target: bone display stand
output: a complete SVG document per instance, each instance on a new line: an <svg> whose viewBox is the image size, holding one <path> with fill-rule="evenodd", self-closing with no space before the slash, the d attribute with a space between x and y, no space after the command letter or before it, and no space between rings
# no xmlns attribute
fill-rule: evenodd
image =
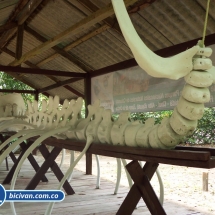
<svg viewBox="0 0 215 215"><path fill-rule="evenodd" d="M138 36L130 20L122 0L112 0L115 12L120 26L124 36L138 64L150 75L154 77L174 79L184 77L186 83L178 103L171 117L162 119L161 124L155 125L153 119L148 119L144 125L138 121L130 122L128 112L120 113L119 119L112 123L110 110L105 110L100 105L99 101L93 104L88 106L88 116L84 119L79 118L83 102L82 98L70 101L65 100L61 109L59 106L59 96L49 97L49 102L43 101L41 110L38 109L38 104L35 100L33 103L28 102L28 107L25 115L26 119L23 116L23 106L19 102L15 103L11 98L7 99L7 103L3 103L1 107L2 121L0 125L0 131L22 130L10 138L21 137L7 148L0 158L0 165L7 155L12 150L24 140L35 136L40 135L36 140L24 153L18 164L12 179L11 188L13 191L15 184L17 175L24 161L34 149L44 141L51 136L63 140L70 139L74 141L81 141L87 142L81 153L66 172L58 187L60 190L66 180L71 174L76 164L87 150L90 152L92 143L96 143L97 147L104 145L106 147L111 146L111 151L110 156L121 158L127 158L121 152L119 156L115 151L120 147L131 149L136 147L151 148L153 152L152 161L155 150L159 150L158 154L162 154L162 150L173 149L184 137L192 134L197 126L197 120L202 117L204 110L204 104L210 100L209 86L214 82L215 78L211 60L207 58L212 54L211 48L202 48L197 45L177 55L170 58L161 58L148 49ZM165 214L163 209L154 193L149 181L156 170L159 162L166 161L160 158L157 164L151 163L151 160L143 167L144 173L138 165L136 161L126 167L135 183L130 192L136 193L136 199L133 201L134 205L130 206L130 210L135 206L141 196L142 196L152 214ZM209 154L204 154L202 158L206 162L195 162L196 166L206 165L204 167L210 167L214 165L210 158ZM117 214L128 214L127 197ZM50 203L46 210L45 215L50 215L55 203ZM143 159L143 154L139 156L132 156L132 159L139 160ZM13 202L11 204L13 214L16 214L15 208ZM0 150L8 143L8 139L0 146ZM144 193L151 193L150 200ZM133 169L139 169L137 176ZM145 186L140 180L140 178L144 179ZM183 161L177 161L177 165L183 163ZM97 149L97 153L101 155L101 151ZM172 163L173 161L166 159L168 163ZM137 189L141 191L138 195ZM17 119L21 114L22 118ZM109 155L106 150L105 155ZM154 202L153 206L150 202ZM132 199L128 197L129 201Z"/></svg>

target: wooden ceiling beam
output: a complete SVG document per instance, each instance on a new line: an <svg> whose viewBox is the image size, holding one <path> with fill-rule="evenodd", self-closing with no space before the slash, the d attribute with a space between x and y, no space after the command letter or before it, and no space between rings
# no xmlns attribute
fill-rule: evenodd
<svg viewBox="0 0 215 215"><path fill-rule="evenodd" d="M6 48L3 48L3 51L9 55L13 57L15 57L15 53ZM33 64L29 61L26 61L25 64L32 68L40 69L39 67ZM61 82L60 80L53 76L46 75L46 77L47 77L53 81L57 83ZM64 88L73 93L77 92L74 90L76 89L74 89L71 87L67 85L63 86ZM23 81L22 77L19 76L21 75L16 74L16 75L15 79L16 78L24 83L26 82L24 81ZM25 83L28 85L32 87L33 89L34 87L32 85L28 83L29 84ZM76 81L79 81L79 78L76 78ZM84 95L79 93L80 96L82 96ZM14 72L13 74L9 74L13 76L14 76ZM43 92L44 95L47 95L45 94L47 93ZM75 82L74 80L73 84Z"/></svg>
<svg viewBox="0 0 215 215"><path fill-rule="evenodd" d="M57 46L53 46L52 49L53 49L60 55L64 57L80 68L84 71L86 72L92 69L92 68L82 62L78 59ZM27 26L25 26L25 30L30 34L35 37L39 41L44 43L48 41L47 39L35 31L31 28ZM45 63L46 61L46 63L49 61L44 60ZM39 63L38 66L41 66Z"/></svg>
<svg viewBox="0 0 215 215"><path fill-rule="evenodd" d="M83 94L73 88L68 85L65 85L62 87L69 91L78 96L84 97L83 96ZM61 81L55 77L51 76L52 77L46 76L48 77L52 80L57 83L60 83ZM78 77L76 80L77 81L79 81ZM73 84L75 82L74 80Z"/></svg>
<svg viewBox="0 0 215 215"><path fill-rule="evenodd" d="M44 0L30 0L28 3L18 15L17 19L18 25L20 25L24 24L24 23L28 18L37 8L42 2Z"/></svg>
<svg viewBox="0 0 215 215"><path fill-rule="evenodd" d="M144 9L156 1L157 0L140 0L137 2L129 8L128 12L129 14L136 13L139 11L143 10Z"/></svg>
<svg viewBox="0 0 215 215"><path fill-rule="evenodd" d="M6 66L0 65L0 71L15 73L32 74L49 75L53 76L70 77L81 77L83 78L87 75L84 73L78 73L74 72L60 71L44 69L30 68L31 69L27 68L20 67Z"/></svg>
<svg viewBox="0 0 215 215"><path fill-rule="evenodd" d="M151 4L157 0L140 0L136 2L131 6L130 6L128 10L128 14L131 14L139 11L142 10L147 7ZM121 34L122 34L120 27L119 27L117 19L115 18L108 17L102 21L109 26L118 33ZM77 2L81 5L82 5L91 12L95 12L100 9L99 8L99 7L92 3L91 1L87 0L74 0Z"/></svg>
<svg viewBox="0 0 215 215"><path fill-rule="evenodd" d="M25 93L32 94L36 94L37 91L35 90L17 90L13 89L15 90L7 89L0 89L0 92L15 93Z"/></svg>
<svg viewBox="0 0 215 215"><path fill-rule="evenodd" d="M75 41L63 48L64 51L68 51L77 46L88 40L93 37L105 31L111 27L105 24L95 30L84 36ZM52 60L60 55L59 53L56 53L46 58L38 63L37 66L39 66L43 65Z"/></svg>
<svg viewBox="0 0 215 215"><path fill-rule="evenodd" d="M102 21L118 33L122 35L121 30L116 20L117 19L110 18L112 17L108 17ZM100 9L100 8L91 2L92 1L86 0L77 0L80 4L87 8L90 12L94 13Z"/></svg>
<svg viewBox="0 0 215 215"><path fill-rule="evenodd" d="M24 30L24 25L22 24L18 26L17 37L16 46L16 50L15 57L16 59L20 59L22 55L23 40Z"/></svg>
<svg viewBox="0 0 215 215"><path fill-rule="evenodd" d="M73 34L73 35L78 33L87 29L91 26L97 23L114 14L114 11L111 3L110 3L105 7L100 9L94 13L93 13L89 16L83 19L66 30L62 32L56 36L50 39L46 42L42 44L23 55L21 59L19 60L15 60L9 65L13 66L16 66L27 60L32 57L41 53L56 45L66 38L70 35ZM124 1L126 6L134 4L137 0L126 0Z"/></svg>
<svg viewBox="0 0 215 215"><path fill-rule="evenodd" d="M0 27L0 33L14 28L17 28L18 24L17 26L17 23L13 22L9 22L1 26Z"/></svg>
<svg viewBox="0 0 215 215"><path fill-rule="evenodd" d="M80 97L84 98L84 94L81 93L68 85L65 85L64 88L65 88L73 93L79 97Z"/></svg>
<svg viewBox="0 0 215 215"><path fill-rule="evenodd" d="M80 80L82 80L82 78L73 78L63 81L61 81L57 83L44 88L42 88L38 90L40 94L41 93L46 92L46 91L50 90L63 86L76 82Z"/></svg>
<svg viewBox="0 0 215 215"><path fill-rule="evenodd" d="M198 41L202 39L203 38L198 38L196 39L182 43L172 46L159 50L155 51L156 54L162 57L170 57L186 50L196 45ZM91 77L95 77L101 75L116 71L129 68L138 65L135 59L133 58L113 65L102 68L98 70L94 71L91 72ZM210 34L212 35L207 35L205 38L205 46L209 46L215 44L215 34Z"/></svg>
<svg viewBox="0 0 215 215"><path fill-rule="evenodd" d="M23 0L21 1L20 1L16 9L10 17L8 21L9 22L14 21L18 23L20 25L24 23L25 21L37 7L41 2L43 0L32 0L34 1L28 0ZM8 40L16 33L17 29L15 28L5 31L1 37L0 42L0 49L4 47Z"/></svg>

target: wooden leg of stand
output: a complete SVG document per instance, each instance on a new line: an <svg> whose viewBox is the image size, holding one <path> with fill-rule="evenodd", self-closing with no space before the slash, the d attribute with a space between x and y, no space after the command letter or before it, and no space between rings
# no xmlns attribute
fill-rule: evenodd
<svg viewBox="0 0 215 215"><path fill-rule="evenodd" d="M8 172L9 168L8 161L8 157L5 158L6 165L6 169Z"/></svg>
<svg viewBox="0 0 215 215"><path fill-rule="evenodd" d="M26 188L26 190L31 190L35 189L39 182L43 174L44 175L46 173L49 168L51 168L54 174L55 174L59 181L63 178L64 175L63 174L59 168L55 161L56 157L58 156L62 149L57 147L54 147L54 148L50 154L49 152L45 145L42 144L39 148L39 149L41 153L45 159L44 163L42 165L30 182ZM70 184L66 181L63 186L63 187L68 195L71 195L75 193Z"/></svg>
<svg viewBox="0 0 215 215"><path fill-rule="evenodd" d="M86 155L86 174L88 175L92 175L92 154L87 152Z"/></svg>
<svg viewBox="0 0 215 215"><path fill-rule="evenodd" d="M53 172L59 181L61 181L61 180L64 176L62 172L56 162L54 161L52 165L50 167ZM69 180L66 180L63 186L63 187L65 191L68 195L72 195L75 194L75 193L68 181ZM48 158L50 154L47 148L43 143L39 148L40 151L44 158L46 159Z"/></svg>
<svg viewBox="0 0 215 215"><path fill-rule="evenodd" d="M17 159L12 151L11 153L10 151L9 155L14 163L16 163Z"/></svg>
<svg viewBox="0 0 215 215"><path fill-rule="evenodd" d="M35 159L32 154L29 154L28 158L27 156L28 159L35 171L36 173L40 168L40 167ZM44 174L41 179L42 182L48 182L48 180L46 176ZM26 145L23 141L20 145L20 146L24 151L26 147Z"/></svg>
<svg viewBox="0 0 215 215"><path fill-rule="evenodd" d="M141 197L142 197L146 204L152 215L166 215L166 214L157 197L149 181L150 181L156 170L159 164L155 163L148 163L148 162L144 165L143 170L137 161L133 161L126 166L126 167L134 182L134 184L125 199L118 211L116 215L131 215L134 210Z"/></svg>
<svg viewBox="0 0 215 215"><path fill-rule="evenodd" d="M14 164L7 175L2 184L9 184L12 179L14 172L19 162L24 154L26 149L22 151L19 156L16 160L14 158L15 163ZM14 154L13 156L15 157Z"/></svg>

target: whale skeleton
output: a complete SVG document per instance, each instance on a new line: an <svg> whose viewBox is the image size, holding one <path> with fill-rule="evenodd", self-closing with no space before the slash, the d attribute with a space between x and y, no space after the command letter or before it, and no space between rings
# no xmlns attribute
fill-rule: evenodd
<svg viewBox="0 0 215 215"><path fill-rule="evenodd" d="M213 67L207 71L200 68L199 70L192 70L188 75L184 77L186 84L183 90L179 101L170 118L164 118L160 124L154 124L154 118L149 119L143 124L138 121L129 122L129 112L121 112L117 121L112 121L110 110L106 110L100 106L100 102L96 101L93 105L88 105L88 114L86 118L78 118L83 104L83 99L79 98L71 101L65 100L61 109L58 108L59 97L55 96L54 99L50 96L48 104L44 101L42 103L42 109L38 110L38 102L28 103L27 115L19 117L10 116L9 120L1 121L0 128L0 132L9 129L12 125L15 131L21 130L0 145L0 150L15 138L21 137L7 148L0 158L0 165L7 154L11 151L22 141L34 136L40 136L29 148L24 154L17 167L12 180L10 189L14 190L17 175L24 161L32 151L36 147L45 139L51 136L63 139L70 139L86 141L86 146L82 152L75 161L71 164L64 177L59 184L58 189L61 189L65 181L71 174L75 166L93 141L102 144L122 145L132 147L137 147L170 149L174 148L184 137L193 133L197 125L197 120L202 117L204 110L204 103L210 101L210 93L208 89L214 82L214 77L212 76L215 72ZM45 213L47 215L51 213L54 203L50 203ZM13 214L16 214L14 203L10 202ZM202 60L208 60L202 53ZM195 59L199 57L194 55Z"/></svg>
<svg viewBox="0 0 215 215"><path fill-rule="evenodd" d="M184 77L186 84L176 107L175 108L171 117L162 119L161 124L154 124L154 119L148 119L144 125L137 121L131 122L128 120L129 116L128 112L120 113L118 120L113 122L111 118L111 111L101 107L98 101L94 104L88 106L88 116L83 119L78 118L82 103L81 97L76 101L65 101L61 112L57 108L51 108L57 104L58 98L51 99L48 106L44 101L42 111L37 111L37 102L28 105L28 119L22 124L19 119L11 119L7 121L2 121L0 125L0 131L6 130L12 126L14 121L19 126L21 137L18 141L37 135L41 135L29 148L24 154L17 167L11 183L11 188L13 191L15 184L17 175L24 161L34 148L38 146L43 140L51 136L55 136L56 138L81 140L86 142L85 148L74 162L70 166L63 178L59 184L58 189L61 189L65 181L70 175L77 163L93 142L100 144L122 145L132 147L158 148L165 149L173 149L184 137L192 134L197 126L197 122L202 116L204 112L204 103L209 102L210 98L210 93L208 88L215 82L215 68L209 58L212 52L210 48L203 48L197 45L175 56L168 58L162 58L156 55L145 46L135 31L126 11L122 0L112 0L115 12L124 36L138 64L150 75L154 77L176 79ZM50 203L46 210L45 215L51 214L54 203ZM16 214L14 203L10 202L14 214ZM0 164L4 157L4 152L0 158Z"/></svg>

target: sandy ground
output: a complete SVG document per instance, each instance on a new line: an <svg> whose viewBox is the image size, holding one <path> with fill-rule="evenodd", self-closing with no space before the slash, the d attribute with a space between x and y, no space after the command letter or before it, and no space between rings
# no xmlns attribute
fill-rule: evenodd
<svg viewBox="0 0 215 215"><path fill-rule="evenodd" d="M164 201L172 201L176 202L183 207L191 207L193 210L193 212L198 211L204 214L211 215L215 215L215 169L209 169L211 170L196 168L183 167L168 165L160 164L159 169L163 181L165 194L164 197ZM116 169L117 171L116 163L116 159L108 157L100 156L101 177L111 181L116 182ZM203 191L202 186L202 176L203 172L208 172L209 175L208 192ZM159 197L159 184L156 175L152 179L152 184ZM83 157L76 167L78 170L85 171L85 157ZM121 185L128 186L126 175L124 169L122 169ZM96 165L95 156L93 156L93 175L97 175L97 170ZM69 165L69 151L67 151L64 165ZM78 153L77 151L74 156L77 157ZM60 158L58 156L58 164Z"/></svg>

